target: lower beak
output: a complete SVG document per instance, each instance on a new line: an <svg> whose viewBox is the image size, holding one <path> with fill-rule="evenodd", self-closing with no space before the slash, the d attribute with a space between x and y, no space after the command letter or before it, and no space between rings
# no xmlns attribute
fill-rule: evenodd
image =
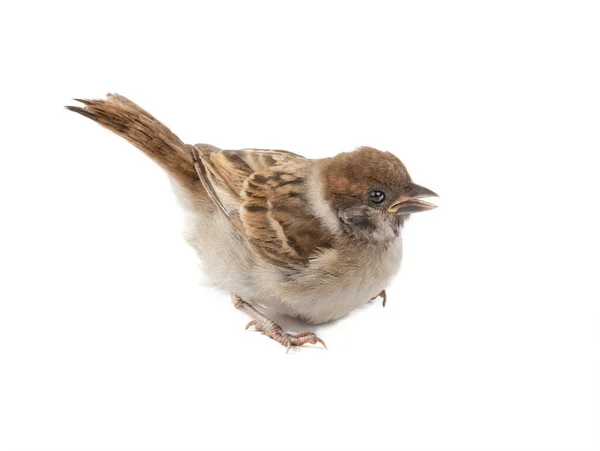
<svg viewBox="0 0 600 451"><path fill-rule="evenodd" d="M389 207L388 212L396 214L408 214L431 210L438 207L431 203L419 199L421 198L432 197L439 197L436 193L420 185L412 184L411 189L403 194Z"/></svg>

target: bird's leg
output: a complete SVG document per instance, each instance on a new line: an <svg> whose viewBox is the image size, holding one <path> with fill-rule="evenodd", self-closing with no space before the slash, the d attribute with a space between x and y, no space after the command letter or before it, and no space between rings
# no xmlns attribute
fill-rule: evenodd
<svg viewBox="0 0 600 451"><path fill-rule="evenodd" d="M261 332L274 340L287 347L287 351L293 346L301 346L307 343L314 344L320 343L326 348L324 341L311 332L305 331L294 334L284 332L280 326L268 318L247 302L237 295L232 294L232 300L236 308L249 316L252 320L246 325L246 329L254 326L256 330Z"/></svg>
<svg viewBox="0 0 600 451"><path fill-rule="evenodd" d="M382 306L385 307L386 305L387 299L387 295L385 290L382 290L381 292L369 300L371 300L371 301L379 297L381 297L383 300Z"/></svg>

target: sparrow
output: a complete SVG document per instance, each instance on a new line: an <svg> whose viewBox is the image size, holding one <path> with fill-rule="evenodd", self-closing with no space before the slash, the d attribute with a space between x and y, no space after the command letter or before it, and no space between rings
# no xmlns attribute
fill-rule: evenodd
<svg viewBox="0 0 600 451"><path fill-rule="evenodd" d="M289 151L247 148L236 150L224 150L208 144L186 145L162 123L136 104L121 95L108 94L106 98L96 100L74 99L82 105L65 107L98 123L129 141L162 167L172 179L177 194L192 223L185 238L198 254L206 274L216 287L231 294L234 306L252 319L245 328L253 328L288 348L325 342L311 332L290 333L285 331L264 313L269 310L317 324L336 320L365 303L380 296L386 301L385 288L398 272L402 258L402 227L411 214L431 210L437 206L422 199L437 196L434 192L413 182L404 164L394 154L363 146L328 158L309 159Z"/></svg>

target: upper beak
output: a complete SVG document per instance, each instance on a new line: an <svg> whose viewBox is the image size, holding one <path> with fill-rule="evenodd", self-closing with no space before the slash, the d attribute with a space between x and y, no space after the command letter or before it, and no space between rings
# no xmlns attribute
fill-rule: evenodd
<svg viewBox="0 0 600 451"><path fill-rule="evenodd" d="M426 188L416 184L412 184L411 189L403 194L389 207L388 212L398 214L407 214L431 210L438 207L431 203L418 199L429 197L439 197L436 193Z"/></svg>

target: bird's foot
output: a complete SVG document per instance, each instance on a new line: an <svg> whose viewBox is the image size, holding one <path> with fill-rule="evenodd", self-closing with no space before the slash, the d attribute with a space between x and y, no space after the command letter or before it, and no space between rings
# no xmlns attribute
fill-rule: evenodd
<svg viewBox="0 0 600 451"><path fill-rule="evenodd" d="M324 348L327 348L324 341L311 332L303 331L296 334L284 332L280 326L271 320L249 303L237 295L232 294L232 299L235 307L239 310L245 313L253 319L246 325L246 330L253 326L258 331L278 342L287 348L286 353L293 346L301 346L305 344L322 344Z"/></svg>
<svg viewBox="0 0 600 451"><path fill-rule="evenodd" d="M385 307L386 305L387 299L387 295L385 290L382 290L381 292L369 300L371 301L376 299L380 296L383 300L382 306Z"/></svg>
<svg viewBox="0 0 600 451"><path fill-rule="evenodd" d="M280 326L270 321L266 322L262 322L255 320L251 320L246 326L246 330L253 326L256 330L260 332L281 344L287 348L286 352L288 352L292 346L301 346L308 343L311 344L321 343L325 349L327 347L325 342L313 333L308 331L304 331L297 333L290 333L284 332Z"/></svg>

